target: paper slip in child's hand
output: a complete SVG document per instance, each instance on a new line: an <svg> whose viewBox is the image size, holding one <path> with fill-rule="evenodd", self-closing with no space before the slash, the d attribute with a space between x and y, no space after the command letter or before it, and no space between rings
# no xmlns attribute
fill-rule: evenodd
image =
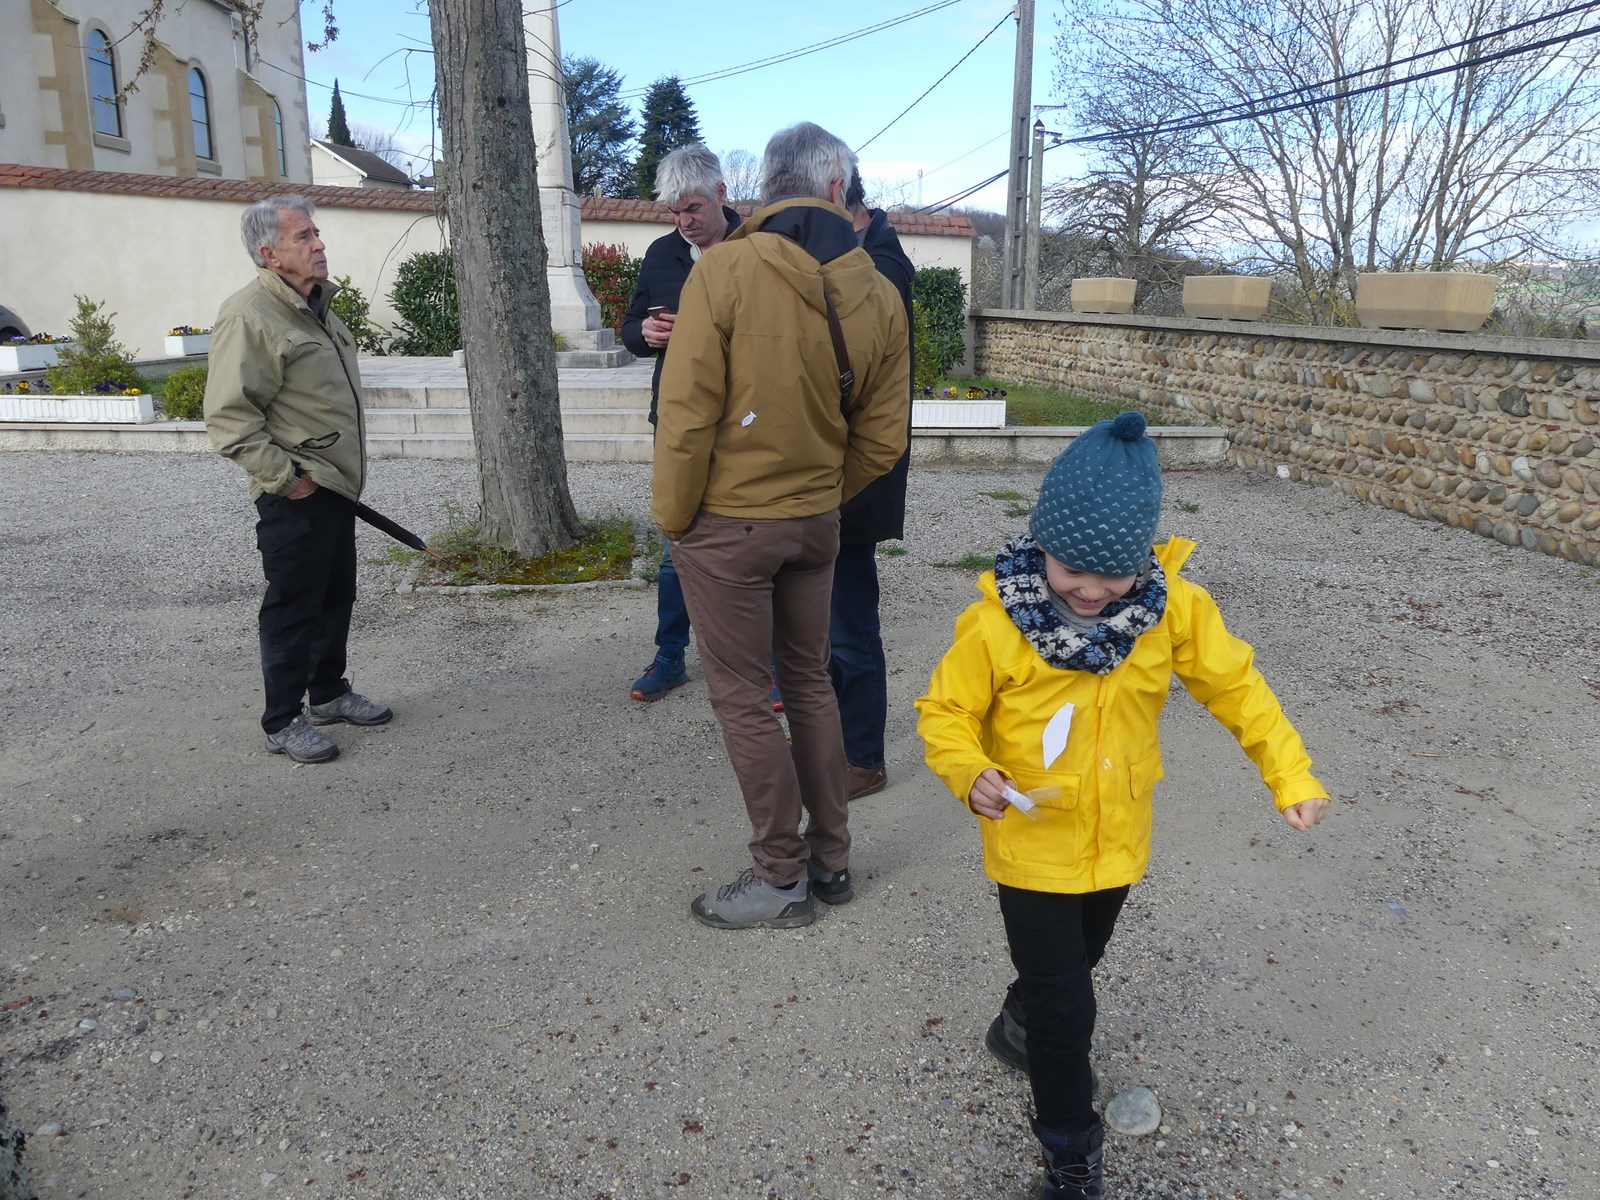
<svg viewBox="0 0 1600 1200"><path fill-rule="evenodd" d="M1034 811L1038 802L1057 798L1061 793L1061 788L1051 785L1046 785L1024 793L1011 786L1005 788L1003 794L1008 803L1033 820L1039 819Z"/></svg>

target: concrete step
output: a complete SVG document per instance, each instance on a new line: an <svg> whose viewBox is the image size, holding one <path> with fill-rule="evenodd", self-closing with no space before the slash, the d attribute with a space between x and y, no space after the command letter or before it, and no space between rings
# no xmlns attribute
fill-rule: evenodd
<svg viewBox="0 0 1600 1200"><path fill-rule="evenodd" d="M376 434L399 434L472 433L471 412L465 408L409 408L389 409L368 407L365 411L365 422L369 437Z"/></svg>
<svg viewBox="0 0 1600 1200"><path fill-rule="evenodd" d="M364 412L368 436L383 434L420 435L471 433L473 429L470 410L465 409L368 409ZM647 410L641 407L628 406L617 408L593 408L563 409L561 415L565 435L626 433L649 435L651 431Z"/></svg>
<svg viewBox="0 0 1600 1200"><path fill-rule="evenodd" d="M467 409L469 405L467 388L462 386L367 386L363 388L365 407L369 409L411 409L426 408Z"/></svg>
<svg viewBox="0 0 1600 1200"><path fill-rule="evenodd" d="M650 396L650 380L648 374L640 378L636 372L578 372L571 378L564 375L560 383L560 403L562 410L648 408ZM368 387L364 389L366 410L434 409L467 410L470 406L466 387Z"/></svg>
<svg viewBox="0 0 1600 1200"><path fill-rule="evenodd" d="M606 349L572 349L556 352L558 370L583 369L619 369L632 363L634 359L631 353L621 346Z"/></svg>
<svg viewBox="0 0 1600 1200"><path fill-rule="evenodd" d="M616 409L587 408L581 409L562 409L562 423L564 435L568 439L581 435L614 434L626 434L651 436L652 431L646 409L629 407Z"/></svg>
<svg viewBox="0 0 1600 1200"><path fill-rule="evenodd" d="M473 458L476 452L472 435L467 433L412 434L400 433L369 433L367 441L369 458ZM653 440L650 434L625 433L593 433L564 436L564 455L568 462L650 462L653 454Z"/></svg>
<svg viewBox="0 0 1600 1200"><path fill-rule="evenodd" d="M468 433L415 434L395 433L369 434L367 441L368 457L373 458L405 458L460 459L474 458L476 453L473 435Z"/></svg>

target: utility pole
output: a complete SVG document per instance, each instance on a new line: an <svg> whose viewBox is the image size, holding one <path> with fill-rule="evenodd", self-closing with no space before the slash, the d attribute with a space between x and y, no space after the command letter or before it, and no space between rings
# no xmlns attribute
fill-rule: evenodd
<svg viewBox="0 0 1600 1200"><path fill-rule="evenodd" d="M1023 308L1031 311L1037 309L1042 207L1042 172L1045 128L1041 119L1036 119L1033 126L1029 181L1030 181L1026 241L1027 252L1024 285Z"/></svg>
<svg viewBox="0 0 1600 1200"><path fill-rule="evenodd" d="M1010 193L1006 216L1002 304L1004 308L1019 309L1024 305L1024 281L1027 271L1026 243L1029 164L1029 120L1032 113L1032 74L1034 27L1034 0L1018 0L1016 7L1018 26L1015 63L1009 174Z"/></svg>

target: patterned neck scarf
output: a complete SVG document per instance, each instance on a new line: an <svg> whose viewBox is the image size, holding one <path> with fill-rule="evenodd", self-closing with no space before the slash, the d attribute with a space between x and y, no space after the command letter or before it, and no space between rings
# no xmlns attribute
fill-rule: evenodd
<svg viewBox="0 0 1600 1200"><path fill-rule="evenodd" d="M1084 632L1072 628L1051 603L1046 576L1045 554L1031 535L1025 533L1007 543L996 558L995 575L999 598L1010 617L1038 653L1053 667L1106 675L1131 654L1136 638L1159 623L1166 608L1167 586L1164 571L1153 553L1130 593L1107 604L1094 627Z"/></svg>

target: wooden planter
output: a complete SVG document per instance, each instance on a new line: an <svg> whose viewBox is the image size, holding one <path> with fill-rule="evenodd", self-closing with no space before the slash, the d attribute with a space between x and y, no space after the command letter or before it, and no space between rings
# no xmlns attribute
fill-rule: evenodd
<svg viewBox="0 0 1600 1200"><path fill-rule="evenodd" d="M154 398L148 394L126 396L32 394L0 394L0 421L54 423L144 424L155 421Z"/></svg>
<svg viewBox="0 0 1600 1200"><path fill-rule="evenodd" d="M0 346L0 373L15 373L39 370L58 364L60 351L69 347L73 343L20 343Z"/></svg>
<svg viewBox="0 0 1600 1200"><path fill-rule="evenodd" d="M1231 275L1189 276L1184 279L1182 302L1186 315L1192 318L1255 321L1265 316L1270 296L1271 282L1269 278Z"/></svg>
<svg viewBox="0 0 1600 1200"><path fill-rule="evenodd" d="M164 340L165 353L171 357L201 355L209 353L210 334L197 334L193 335L167 335Z"/></svg>
<svg viewBox="0 0 1600 1200"><path fill-rule="evenodd" d="M1132 279L1109 277L1074 279L1071 286L1071 303L1074 311L1084 313L1124 314L1130 312L1134 304L1136 281Z"/></svg>
<svg viewBox="0 0 1600 1200"><path fill-rule="evenodd" d="M1404 273L1362 273L1358 278L1355 309L1360 323L1366 328L1417 329L1432 331L1476 332L1492 313L1496 281L1494 275L1451 272L1412 272Z"/></svg>

